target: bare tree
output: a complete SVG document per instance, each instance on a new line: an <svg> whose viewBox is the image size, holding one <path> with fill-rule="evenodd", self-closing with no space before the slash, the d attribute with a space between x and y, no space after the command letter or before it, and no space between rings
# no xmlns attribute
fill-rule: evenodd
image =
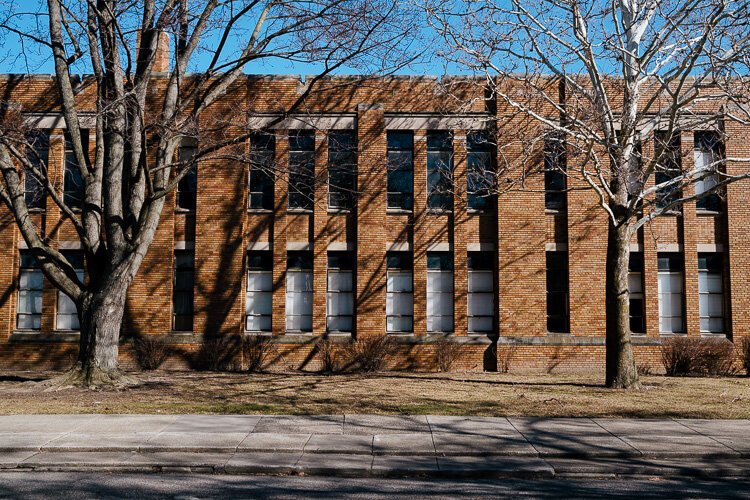
<svg viewBox="0 0 750 500"><path fill-rule="evenodd" d="M27 62L44 53L54 61L56 102L64 118L71 156L84 186L76 207L46 175L46 159L34 154L34 140L23 114L34 110L6 101L0 126L0 198L13 215L26 244L50 282L74 301L80 321L80 347L77 363L64 382L96 386L121 383L122 377L118 370L118 345L127 292L154 236L166 198L202 159L221 157L248 139L249 133L223 133L227 121L208 119L212 106L232 107L223 100L246 71L267 60L315 64L321 71L308 85L308 93L318 78L344 66L365 72L394 70L409 59L401 49L411 24L397 2L382 0L268 0L147 0L136 2L113 0L49 0L35 13L7 2L0 26L2 40L17 38ZM25 187L37 186L75 228L84 254L89 280L81 281L71 263L33 220L29 210L34 190ZM198 142L194 154L180 158L175 152L187 140ZM161 67L158 60L170 39L174 48L167 68ZM90 126L95 139L90 152L85 129ZM246 110L233 109L242 122ZM304 96L284 110L292 111ZM89 73L81 78L76 71Z"/></svg>
<svg viewBox="0 0 750 500"><path fill-rule="evenodd" d="M615 0L609 3L591 0L511 0L507 1L471 0L445 3L428 1L425 5L431 24L443 38L446 58L485 79L506 114L515 115L530 126L523 131L527 143L552 143L567 159L567 167L552 165L576 184L595 191L609 222L606 274L606 386L616 388L638 388L639 382L632 349L629 316L628 265L631 240L639 229L657 216L679 209L685 203L720 196L727 184L749 177L748 158L726 157L717 146L730 123L748 124L750 37L748 1L724 0ZM715 154L691 167L681 169L678 142L682 130L711 129L707 139ZM523 189L531 168L540 166L527 154L513 160L522 167L499 166L497 187Z"/></svg>

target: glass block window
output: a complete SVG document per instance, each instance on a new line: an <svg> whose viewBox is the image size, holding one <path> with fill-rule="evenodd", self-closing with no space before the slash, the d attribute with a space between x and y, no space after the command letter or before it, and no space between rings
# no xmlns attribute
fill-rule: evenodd
<svg viewBox="0 0 750 500"><path fill-rule="evenodd" d="M427 252L427 289L426 293L427 309L427 332L454 332L454 314L453 309L454 299L453 252Z"/></svg>
<svg viewBox="0 0 750 500"><path fill-rule="evenodd" d="M313 254L309 251L290 251L287 255L286 294L286 330L292 332L312 332L313 293Z"/></svg>
<svg viewBox="0 0 750 500"><path fill-rule="evenodd" d="M386 256L387 277L386 296L386 329L388 333L404 333L413 331L413 255L409 252L388 252Z"/></svg>
<svg viewBox="0 0 750 500"><path fill-rule="evenodd" d="M246 322L245 329L249 332L270 332L272 324L272 305L273 285L272 266L273 260L271 251L250 251L247 255L246 309Z"/></svg>
<svg viewBox="0 0 750 500"><path fill-rule="evenodd" d="M22 250L20 253L20 265L18 299L17 316L17 328L23 330L41 330L42 298L43 275L40 266L29 250Z"/></svg>
<svg viewBox="0 0 750 500"><path fill-rule="evenodd" d="M494 299L495 292L494 277L494 252L468 252L468 294L467 298L468 328L469 333L485 333L492 332L494 328L494 312L495 308Z"/></svg>
<svg viewBox="0 0 750 500"><path fill-rule="evenodd" d="M660 333L685 333L684 291L684 277L683 273L684 265L682 253L658 253L658 284Z"/></svg>
<svg viewBox="0 0 750 500"><path fill-rule="evenodd" d="M332 332L352 332L354 326L353 322L354 312L354 256L352 252L333 252L328 252L327 291L327 331Z"/></svg>
<svg viewBox="0 0 750 500"><path fill-rule="evenodd" d="M723 274L723 253L698 253L698 276L699 298L700 331L707 333L725 333L725 322Z"/></svg>

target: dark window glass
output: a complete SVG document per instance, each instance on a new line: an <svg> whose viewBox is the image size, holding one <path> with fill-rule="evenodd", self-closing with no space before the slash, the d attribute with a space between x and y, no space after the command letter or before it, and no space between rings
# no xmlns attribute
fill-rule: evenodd
<svg viewBox="0 0 750 500"><path fill-rule="evenodd" d="M84 200L85 188L83 177L73 149L72 140L66 132L65 137L65 165L64 174L63 201L65 205L72 209L81 209ZM84 150L88 151L89 137L88 130L81 128L81 139Z"/></svg>
<svg viewBox="0 0 750 500"><path fill-rule="evenodd" d="M493 156L494 148L492 140L488 132L476 131L467 133L467 198L468 208L475 210L483 210L490 207L494 199L495 175Z"/></svg>
<svg viewBox="0 0 750 500"><path fill-rule="evenodd" d="M545 139L544 144L545 198L545 208L553 210L563 210L566 206L567 198L566 193L567 183L565 155L565 144L561 137L551 136Z"/></svg>
<svg viewBox="0 0 750 500"><path fill-rule="evenodd" d="M719 181L718 172L720 169L720 163L723 157L723 146L720 135L716 132L710 131L695 132L694 139L694 149L695 167L706 171L706 175L697 181L695 187L696 191L696 195L700 195L716 188ZM715 211L717 212L722 210L722 201L720 193L714 192L696 200L696 208L702 210Z"/></svg>
<svg viewBox="0 0 750 500"><path fill-rule="evenodd" d="M568 296L569 292L568 283L568 257L567 252L551 252L546 252L546 274L547 296L547 328L549 332L562 333L569 333L569 319Z"/></svg>
<svg viewBox="0 0 750 500"><path fill-rule="evenodd" d="M275 137L270 134L257 134L252 136L251 141L251 163L249 173L248 207L251 209L257 209L272 210L274 201L274 182L273 177L275 157Z"/></svg>
<svg viewBox="0 0 750 500"><path fill-rule="evenodd" d="M24 170L24 196L26 204L29 209L44 209L46 206L46 192L47 170L49 151L49 130L36 130L29 134L27 138L29 146L26 157L32 168Z"/></svg>
<svg viewBox="0 0 750 500"><path fill-rule="evenodd" d="M658 255L658 271L673 272L683 272L683 255L680 253L660 252Z"/></svg>
<svg viewBox="0 0 750 500"><path fill-rule="evenodd" d="M388 131L387 136L387 161L388 165L387 182L387 208L396 209L411 210L413 206L413 131Z"/></svg>
<svg viewBox="0 0 750 500"><path fill-rule="evenodd" d="M287 269L312 270L313 268L313 256L312 252L308 251L289 251L287 254Z"/></svg>
<svg viewBox="0 0 750 500"><path fill-rule="evenodd" d="M494 252L481 251L479 252L468 252L467 256L468 272L468 288L467 301L468 331L474 333L486 333L494 331L495 299L495 280L494 263L496 258Z"/></svg>
<svg viewBox="0 0 750 500"><path fill-rule="evenodd" d="M394 251L392 252L387 252L386 259L386 264L388 269L392 269L413 270L413 258L412 253L408 252Z"/></svg>
<svg viewBox="0 0 750 500"><path fill-rule="evenodd" d="M452 252L427 252L427 268L430 270L453 270L453 256Z"/></svg>
<svg viewBox="0 0 750 500"><path fill-rule="evenodd" d="M175 251L174 272L173 299L173 329L176 331L192 331L193 327L194 305L194 251L190 250L180 250Z"/></svg>
<svg viewBox="0 0 750 500"><path fill-rule="evenodd" d="M357 155L355 135L353 131L338 131L328 133L328 187L329 191L328 206L335 209L349 209L353 208L355 198Z"/></svg>
<svg viewBox="0 0 750 500"><path fill-rule="evenodd" d="M645 333L644 303L643 286L643 254L640 252L631 252L629 260L629 273L628 277L629 295L630 321L630 328L632 333Z"/></svg>
<svg viewBox="0 0 750 500"><path fill-rule="evenodd" d="M429 131L427 135L427 207L431 209L446 210L452 210L453 206L453 138L451 133L447 131Z"/></svg>
<svg viewBox="0 0 750 500"><path fill-rule="evenodd" d="M315 144L315 136L313 130L302 130L289 133L289 184L288 205L290 209L296 209L313 210Z"/></svg>
<svg viewBox="0 0 750 500"><path fill-rule="evenodd" d="M682 171L681 166L681 156L680 152L681 146L679 133L674 134L671 138L667 136L665 132L657 131L655 134L655 147L658 160L655 173L655 182L657 186L668 182L681 175ZM677 183L664 186L658 189L656 195L656 203L658 208L663 208L678 200L681 196L680 182L675 182ZM675 206L675 210L680 209Z"/></svg>
<svg viewBox="0 0 750 500"><path fill-rule="evenodd" d="M197 153L197 147L194 145L182 145L178 151L178 158L179 162L187 162L183 167L189 169L186 175L179 181L177 189L177 207L186 210L196 210L197 184L197 165L194 163L190 164Z"/></svg>

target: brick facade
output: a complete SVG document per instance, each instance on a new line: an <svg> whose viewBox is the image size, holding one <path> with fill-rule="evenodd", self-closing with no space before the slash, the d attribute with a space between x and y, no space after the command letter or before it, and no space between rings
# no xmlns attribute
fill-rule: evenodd
<svg viewBox="0 0 750 500"><path fill-rule="evenodd" d="M314 342L326 333L327 252L349 250L355 257L353 338L386 334L387 250L409 251L413 257L413 332L395 335L399 348L392 360L393 368L416 370L433 369L436 342L446 335L427 333L427 256L436 250L453 252L454 328L449 337L464 347L456 369L494 370L511 351L513 369L601 369L604 359L606 218L591 190L570 190L565 210L545 210L543 174L529 177L523 189L501 193L483 212L466 208L467 136L477 128L498 131L497 162L510 165L529 152L516 135L533 134L531 126L498 103L487 102L480 84L456 78L447 97L432 78L393 78L374 80L339 78L326 80L287 118L281 116L302 93L305 84L295 77L249 77L236 85L207 112L205 128L225 134L240 134L258 120L273 119L276 165L289 165L289 130L315 128L314 203L310 211L288 210L289 190L282 167L275 182L273 210L248 210L248 165L219 158L199 162L196 211L177 210L174 193L168 199L154 241L130 290L123 330L122 360L127 367L133 363L129 340L138 335L160 335L172 341L180 353L167 362L167 367L183 368L207 338L240 338L245 332L247 250L269 250L272 256L271 335L275 343L274 367L317 370ZM684 291L686 335L700 336L697 253L711 251L724 253L725 333L731 340L750 335L750 268L748 246L750 212L747 186L739 184L729 187L724 210L718 213L701 212L689 203L679 216L662 217L642 230L632 244L644 255L643 289L647 332L635 337L637 362L659 370L659 321L657 273L657 253L676 249L684 255ZM75 356L77 333L55 331L57 292L44 280L41 331L33 332L16 329L21 238L6 207L0 207L0 332L0 367L66 367ZM357 142L358 171L356 187L360 195L350 211L328 209L328 130L340 128L353 129ZM406 128L414 132L413 210L386 210L387 131ZM454 205L451 213L431 211L427 206L427 132L446 128L453 133ZM490 251L494 257L494 329L487 335L468 334L468 252ZM312 332L287 332L286 323L288 251L312 251ZM551 249L569 253L569 333L547 333L545 254ZM195 250L194 320L192 332L172 332L173 261L175 248ZM6 78L0 81L7 100L19 103L24 113L59 115L50 78ZM60 247L76 242L75 232L50 199L46 211L34 214L35 222ZM62 190L64 129L59 119L50 136L49 175ZM727 123L726 156L750 157L749 128ZM684 158L692 162L692 134L683 131ZM738 172L745 166L728 162L727 171ZM82 103L91 101L90 89L81 92ZM224 153L247 153L248 144Z"/></svg>

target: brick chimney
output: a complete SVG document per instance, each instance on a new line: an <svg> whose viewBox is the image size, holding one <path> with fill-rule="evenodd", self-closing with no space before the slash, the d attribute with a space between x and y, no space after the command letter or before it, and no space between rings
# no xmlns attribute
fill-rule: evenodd
<svg viewBox="0 0 750 500"><path fill-rule="evenodd" d="M160 32L156 50L155 60L152 69L153 72L162 73L168 72L170 67L170 41L169 34L165 32ZM141 31L138 29L136 43L137 47L140 47Z"/></svg>

